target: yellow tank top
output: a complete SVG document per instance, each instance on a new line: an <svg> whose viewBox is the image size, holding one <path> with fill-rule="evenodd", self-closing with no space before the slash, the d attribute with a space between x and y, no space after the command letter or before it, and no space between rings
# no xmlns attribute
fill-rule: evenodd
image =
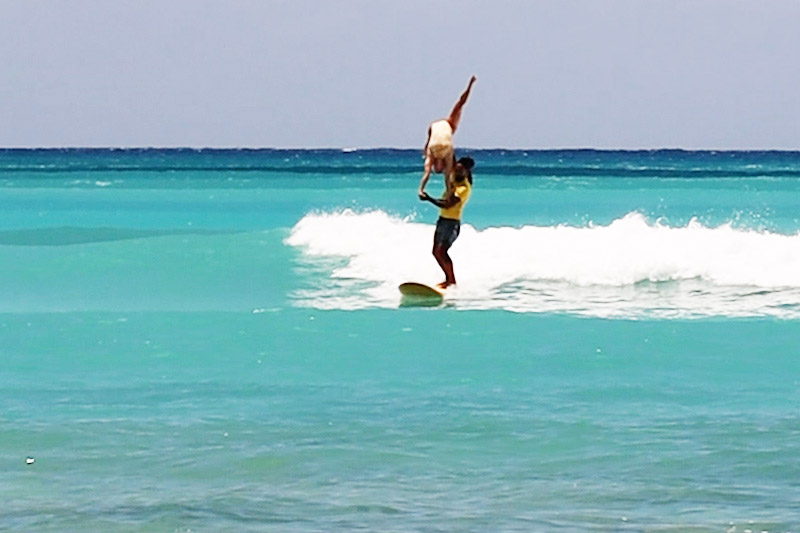
<svg viewBox="0 0 800 533"><path fill-rule="evenodd" d="M442 208L440 212L440 217L455 220L461 220L462 212L463 208L470 198L472 187L468 180L464 179L463 181L454 183L455 188L454 193L460 200L458 203L451 207L447 208Z"/></svg>

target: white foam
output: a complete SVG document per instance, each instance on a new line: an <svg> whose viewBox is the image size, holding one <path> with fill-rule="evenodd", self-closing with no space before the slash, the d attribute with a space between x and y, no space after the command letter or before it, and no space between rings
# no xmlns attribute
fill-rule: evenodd
<svg viewBox="0 0 800 533"><path fill-rule="evenodd" d="M634 212L605 226L591 225L585 227L557 226L491 227L479 231L466 223L451 251L459 286L447 294L459 308L500 308L518 311L561 311L607 316L630 316L759 315L800 316L800 235L787 235L734 228L729 224L710 228L693 220L684 227L669 227ZM366 306L397 306L397 283L410 280L434 283L444 278L431 253L434 226L374 211L362 213L347 211L309 214L297 223L286 243L301 248L304 260L318 267L329 282L318 289L304 289L296 295L299 304L323 308L356 308Z"/></svg>

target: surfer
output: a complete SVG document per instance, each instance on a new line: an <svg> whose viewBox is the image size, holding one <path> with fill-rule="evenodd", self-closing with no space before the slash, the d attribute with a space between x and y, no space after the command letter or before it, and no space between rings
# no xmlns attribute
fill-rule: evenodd
<svg viewBox="0 0 800 533"><path fill-rule="evenodd" d="M465 157L458 160L453 169L453 182L452 190L446 190L443 198L433 198L425 192L421 193L420 199L432 203L441 209L434 236L433 254L445 274L445 281L437 285L443 289L456 283L452 260L447 252L457 238L460 231L460 222L463 209L471 194L473 180L471 171L474 166L474 159Z"/></svg>
<svg viewBox="0 0 800 533"><path fill-rule="evenodd" d="M420 199L424 199L426 185L432 171L444 174L444 180L448 192L452 192L452 173L455 157L452 137L458 126L461 116L462 109L468 99L472 86L477 78L473 75L470 80L467 88L462 94L452 110L448 118L435 121L429 126L428 136L423 153L425 159L423 176L419 188L418 194Z"/></svg>

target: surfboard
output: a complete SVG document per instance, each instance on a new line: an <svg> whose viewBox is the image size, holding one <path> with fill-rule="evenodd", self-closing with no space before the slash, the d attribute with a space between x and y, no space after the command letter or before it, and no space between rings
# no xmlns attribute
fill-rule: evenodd
<svg viewBox="0 0 800 533"><path fill-rule="evenodd" d="M416 282L407 282L399 285L399 290L402 295L402 304L406 305L433 306L441 304L443 300L443 290Z"/></svg>

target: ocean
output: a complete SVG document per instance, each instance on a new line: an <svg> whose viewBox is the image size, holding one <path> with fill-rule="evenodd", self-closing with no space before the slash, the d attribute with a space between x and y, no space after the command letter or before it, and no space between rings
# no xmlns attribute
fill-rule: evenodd
<svg viewBox="0 0 800 533"><path fill-rule="evenodd" d="M458 283L437 307L403 306L396 286L403 281L439 282L444 278L430 252L437 209L415 197L423 164L420 150L0 149L0 531L520 531L797 532L800 525L800 152L460 150L475 159L474 187L459 237L451 251ZM436 174L427 187L433 195L443 186Z"/></svg>

